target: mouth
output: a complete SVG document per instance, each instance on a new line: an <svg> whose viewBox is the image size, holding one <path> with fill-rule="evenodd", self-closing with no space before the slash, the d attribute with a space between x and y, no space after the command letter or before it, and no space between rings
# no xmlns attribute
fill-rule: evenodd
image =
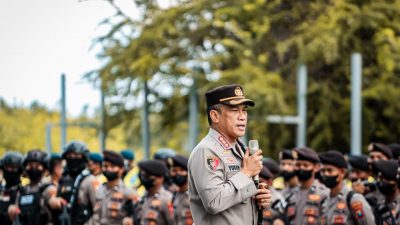
<svg viewBox="0 0 400 225"><path fill-rule="evenodd" d="M246 128L246 126L244 125L236 125L236 126L239 130L244 131Z"/></svg>

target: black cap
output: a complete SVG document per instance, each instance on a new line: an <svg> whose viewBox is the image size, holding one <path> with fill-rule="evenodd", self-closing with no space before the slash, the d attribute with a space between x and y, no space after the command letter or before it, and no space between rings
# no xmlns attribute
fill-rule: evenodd
<svg viewBox="0 0 400 225"><path fill-rule="evenodd" d="M391 143L393 144L389 144L388 147L391 149L392 153L393 159L398 159L400 156L400 144L396 143Z"/></svg>
<svg viewBox="0 0 400 225"><path fill-rule="evenodd" d="M279 153L279 160L291 159L292 160L294 159L292 153L292 151L287 149L285 149L280 152Z"/></svg>
<svg viewBox="0 0 400 225"><path fill-rule="evenodd" d="M347 169L348 165L342 153L336 150L329 150L329 151L319 154L319 157L322 164L327 164L335 166L340 168L344 168Z"/></svg>
<svg viewBox="0 0 400 225"><path fill-rule="evenodd" d="M164 163L158 160L147 160L139 162L138 167L142 170L152 175L157 176L164 176L166 175L168 170Z"/></svg>
<svg viewBox="0 0 400 225"><path fill-rule="evenodd" d="M302 148L294 148L292 151L292 155L294 159L298 160L302 160L309 161L313 163L319 163L320 161L318 155L313 149L305 147L300 147Z"/></svg>
<svg viewBox="0 0 400 225"><path fill-rule="evenodd" d="M373 172L378 175L381 175L388 180L396 181L398 165L398 161L393 159L389 159L391 160L380 160L373 163Z"/></svg>
<svg viewBox="0 0 400 225"><path fill-rule="evenodd" d="M368 146L368 150L369 152L376 151L380 152L382 153L390 159L393 158L392 152L390 148L386 145L381 143L372 143Z"/></svg>
<svg viewBox="0 0 400 225"><path fill-rule="evenodd" d="M176 155L168 159L168 162L169 166L177 166L181 167L186 170L188 170L187 166L188 164L188 158L184 156L180 155Z"/></svg>
<svg viewBox="0 0 400 225"><path fill-rule="evenodd" d="M263 178L268 180L269 179L273 178L274 177L270 170L266 167L264 166L260 172L259 176Z"/></svg>
<svg viewBox="0 0 400 225"><path fill-rule="evenodd" d="M351 155L348 157L348 161L352 168L358 169L364 171L369 171L368 157L365 155Z"/></svg>
<svg viewBox="0 0 400 225"><path fill-rule="evenodd" d="M237 106L235 105L245 104L250 106L254 106L255 104L252 100L248 99L245 98L244 94L243 89L240 85L236 84L231 84L229 85L221 86L208 91L205 94L207 106L208 107L218 104L223 104L231 106Z"/></svg>
<svg viewBox="0 0 400 225"><path fill-rule="evenodd" d="M114 151L108 150L104 150L103 153L103 161L105 162L109 162L114 165L117 166L122 167L123 169L124 165L124 160L122 156Z"/></svg>
<svg viewBox="0 0 400 225"><path fill-rule="evenodd" d="M262 161L263 167L268 168L268 170L273 174L271 175L275 176L279 175L280 171L280 167L278 163L274 160L270 158L266 158L262 159Z"/></svg>

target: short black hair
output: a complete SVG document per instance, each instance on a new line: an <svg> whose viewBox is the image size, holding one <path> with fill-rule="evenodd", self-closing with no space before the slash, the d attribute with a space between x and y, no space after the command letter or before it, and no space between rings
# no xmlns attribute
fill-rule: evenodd
<svg viewBox="0 0 400 225"><path fill-rule="evenodd" d="M215 111L221 112L221 110L222 104L217 104L213 105L207 108L207 114L208 122L210 126L212 125L212 121L210 115L210 111L213 110L217 110Z"/></svg>

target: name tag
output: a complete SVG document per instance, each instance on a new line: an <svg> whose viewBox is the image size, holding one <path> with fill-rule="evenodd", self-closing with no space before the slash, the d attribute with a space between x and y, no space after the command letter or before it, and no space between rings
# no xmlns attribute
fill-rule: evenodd
<svg viewBox="0 0 400 225"><path fill-rule="evenodd" d="M21 197L20 201L20 205L28 205L33 203L34 197L33 195L25 195Z"/></svg>
<svg viewBox="0 0 400 225"><path fill-rule="evenodd" d="M237 164L231 164L233 165L228 165L229 172L230 170L231 172L234 171L240 171L240 166Z"/></svg>

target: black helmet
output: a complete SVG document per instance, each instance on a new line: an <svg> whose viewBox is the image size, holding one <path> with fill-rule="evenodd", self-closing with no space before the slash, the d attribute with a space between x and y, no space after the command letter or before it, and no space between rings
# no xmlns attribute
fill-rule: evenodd
<svg viewBox="0 0 400 225"><path fill-rule="evenodd" d="M88 162L89 160L89 150L86 145L82 142L76 141L71 141L71 142L67 144L64 148L62 155L62 158L65 159L66 159L66 157L67 153L72 152L80 153L83 154L85 161Z"/></svg>
<svg viewBox="0 0 400 225"><path fill-rule="evenodd" d="M20 153L12 151L8 151L3 157L1 160L0 164L0 168L3 169L8 166L19 168L19 172L23 173L22 172L22 167L23 157Z"/></svg>
<svg viewBox="0 0 400 225"><path fill-rule="evenodd" d="M33 149L29 151L28 152L25 157L23 163L24 168L26 166L28 162L38 162L42 164L46 169L47 167L46 161L47 153L39 149Z"/></svg>

